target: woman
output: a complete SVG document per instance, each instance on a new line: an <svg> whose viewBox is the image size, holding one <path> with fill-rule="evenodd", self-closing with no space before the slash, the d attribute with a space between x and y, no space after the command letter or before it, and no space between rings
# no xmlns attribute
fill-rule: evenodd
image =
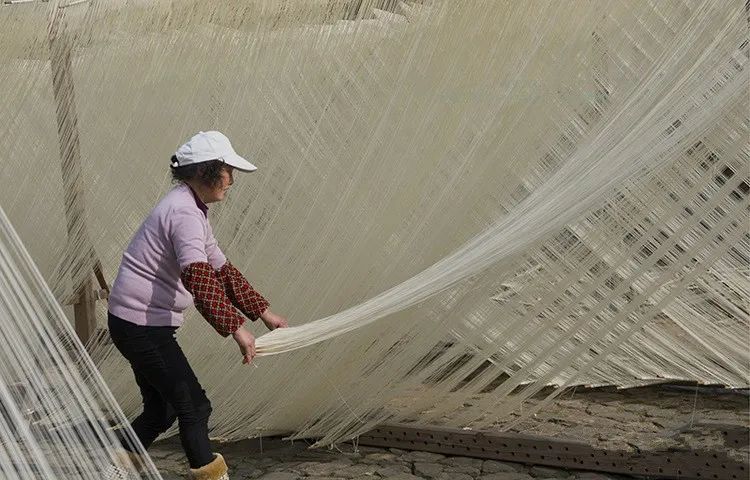
<svg viewBox="0 0 750 480"><path fill-rule="evenodd" d="M270 330L288 325L286 319L270 311L268 303L226 258L218 246L207 218L207 204L222 201L233 182L233 169L248 172L256 170L255 166L235 153L227 137L216 131L200 132L179 148L172 158L171 168L173 178L178 184L161 199L142 224L126 250L110 295L108 319L110 334L116 347L130 363L143 398L143 412L132 423L132 427L145 449L178 419L181 442L190 464L189 478L204 480L228 480L227 467L222 456L211 452L208 435L208 421L212 406L176 340L176 329L183 323L183 312L192 303L221 336L232 336L237 343L245 363L250 363L255 355L255 338L242 327L246 317L253 321L260 317Z"/></svg>

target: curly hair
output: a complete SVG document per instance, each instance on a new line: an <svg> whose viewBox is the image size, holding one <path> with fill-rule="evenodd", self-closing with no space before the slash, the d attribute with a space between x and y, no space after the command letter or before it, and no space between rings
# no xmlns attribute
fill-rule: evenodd
<svg viewBox="0 0 750 480"><path fill-rule="evenodd" d="M172 181L176 183L196 179L208 187L213 187L219 184L221 180L221 173L226 164L219 160L213 160L196 164L174 167L178 160L174 154L170 160L170 166L172 177Z"/></svg>

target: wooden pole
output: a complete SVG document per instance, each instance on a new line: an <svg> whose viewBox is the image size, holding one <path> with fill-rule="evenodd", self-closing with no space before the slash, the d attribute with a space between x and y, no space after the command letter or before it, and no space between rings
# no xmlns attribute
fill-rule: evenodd
<svg viewBox="0 0 750 480"><path fill-rule="evenodd" d="M80 147L72 72L72 44L65 27L64 8L56 7L51 18L48 35L54 99L55 103L64 197L64 203L67 226L71 274L74 280L78 282L74 297L75 330L81 341L86 344L92 336L96 327L95 304L97 297L95 293L89 262L95 259L93 248L88 238L85 220L84 185L80 157Z"/></svg>

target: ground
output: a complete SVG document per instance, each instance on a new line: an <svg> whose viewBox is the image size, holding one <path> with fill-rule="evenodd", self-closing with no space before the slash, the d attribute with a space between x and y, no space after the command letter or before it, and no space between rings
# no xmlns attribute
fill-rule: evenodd
<svg viewBox="0 0 750 480"><path fill-rule="evenodd" d="M736 448L727 448L720 426L736 426L745 430L750 426L750 398L747 390L731 390L719 388L670 385L654 386L621 390L609 389L570 390L556 399L553 406L524 421L513 431L544 436L583 440L594 446L613 450L642 451L662 449L684 450L689 449L712 449L729 450L730 455L746 462L749 452L747 443Z"/></svg>
<svg viewBox="0 0 750 480"><path fill-rule="evenodd" d="M657 386L626 390L581 390L567 392L541 413L523 422L515 431L551 437L582 440L598 447L616 450L643 451L662 449L684 450L690 449L727 451L736 460L747 462L750 453L747 442L732 446L727 445L718 426L734 425L743 432L750 426L747 391L731 392L718 389L668 386ZM437 454L341 444L331 449L308 449L308 443L301 441L292 442L276 439L252 439L236 442L216 444L215 448L224 454L229 465L232 480L288 480L307 479L311 480L338 479L372 480L382 478L397 480L529 480L533 478L563 478L571 480L599 480L628 478L611 474L573 471L462 457L448 457ZM178 443L174 438L154 444L150 453L166 480L181 479L186 469L184 456Z"/></svg>
<svg viewBox="0 0 750 480"><path fill-rule="evenodd" d="M264 439L262 454L259 440L249 440L216 446L224 455L230 467L230 480L260 479L265 480L336 480L340 479L369 480L383 479L404 480L433 479L438 480L530 480L534 478L558 478L588 480L623 478L614 476L593 476L589 473L576 473L548 468L530 467L518 464L460 457L451 457L425 452L411 452L395 449L382 449L370 447L359 447L356 452L351 444L342 445L339 450L322 449L309 450L304 442L290 442L277 439ZM184 458L176 444L168 440L152 448L152 456L165 480L180 480L185 471Z"/></svg>

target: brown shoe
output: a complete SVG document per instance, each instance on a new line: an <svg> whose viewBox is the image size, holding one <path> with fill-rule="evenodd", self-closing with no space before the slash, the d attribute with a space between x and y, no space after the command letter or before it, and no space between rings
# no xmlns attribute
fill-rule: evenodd
<svg viewBox="0 0 750 480"><path fill-rule="evenodd" d="M190 469L188 477L189 480L229 480L228 472L228 468L221 454L215 454L215 458L212 462L197 469Z"/></svg>

